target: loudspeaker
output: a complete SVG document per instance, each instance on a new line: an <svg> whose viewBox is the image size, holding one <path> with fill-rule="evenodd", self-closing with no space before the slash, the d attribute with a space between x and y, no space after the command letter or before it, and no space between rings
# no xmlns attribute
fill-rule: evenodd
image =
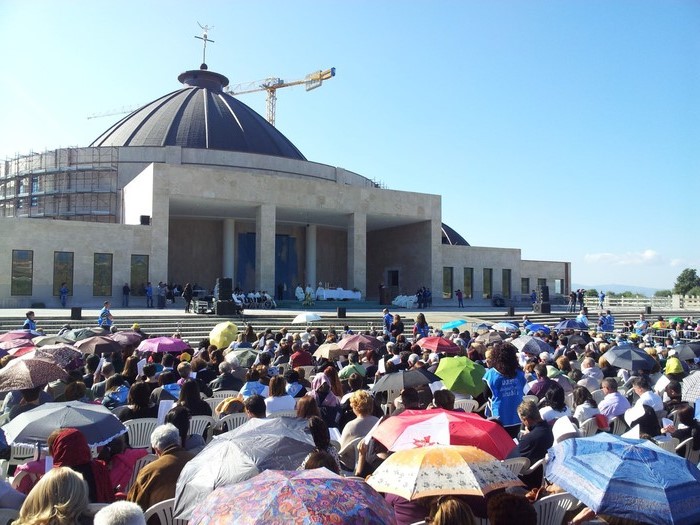
<svg viewBox="0 0 700 525"><path fill-rule="evenodd" d="M222 299L226 301L230 301L232 294L232 278L217 278L216 284L217 284L218 295L216 298L217 300Z"/></svg>
<svg viewBox="0 0 700 525"><path fill-rule="evenodd" d="M652 307L650 306L646 306L645 309L645 314L649 315L650 314L652 313Z"/></svg>
<svg viewBox="0 0 700 525"><path fill-rule="evenodd" d="M147 215L141 215L140 218L140 225L150 225L151 217Z"/></svg>
<svg viewBox="0 0 700 525"><path fill-rule="evenodd" d="M547 314L551 313L551 305L549 302L545 302L541 303L538 302L533 305L533 312L536 313L547 313Z"/></svg>
<svg viewBox="0 0 700 525"><path fill-rule="evenodd" d="M346 318L346 307L337 307L337 318Z"/></svg>
<svg viewBox="0 0 700 525"><path fill-rule="evenodd" d="M547 285L538 287L538 292L537 294L538 302L544 302L548 303L550 300L549 293L549 289Z"/></svg>
<svg viewBox="0 0 700 525"><path fill-rule="evenodd" d="M221 316L235 315L235 305L233 301L217 301L215 305L215 314Z"/></svg>

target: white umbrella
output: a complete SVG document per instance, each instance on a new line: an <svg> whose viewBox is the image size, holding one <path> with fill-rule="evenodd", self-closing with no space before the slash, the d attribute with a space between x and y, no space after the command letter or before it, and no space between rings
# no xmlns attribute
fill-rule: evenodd
<svg viewBox="0 0 700 525"><path fill-rule="evenodd" d="M306 324L321 320L322 319L320 315L316 313L312 312L305 312L298 315L292 320L292 324Z"/></svg>

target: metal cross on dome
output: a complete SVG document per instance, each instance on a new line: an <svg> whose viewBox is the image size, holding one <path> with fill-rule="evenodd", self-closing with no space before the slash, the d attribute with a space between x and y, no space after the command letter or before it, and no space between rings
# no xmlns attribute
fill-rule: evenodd
<svg viewBox="0 0 700 525"><path fill-rule="evenodd" d="M197 22L199 26L202 30L202 36L196 36L194 37L203 41L203 59L202 63L206 65L206 48L207 42L215 43L214 41L208 38L208 34L209 30L215 26L203 25Z"/></svg>

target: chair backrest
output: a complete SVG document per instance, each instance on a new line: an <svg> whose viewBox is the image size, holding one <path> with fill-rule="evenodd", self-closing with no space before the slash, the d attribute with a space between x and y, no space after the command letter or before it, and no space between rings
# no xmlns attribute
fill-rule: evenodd
<svg viewBox="0 0 700 525"><path fill-rule="evenodd" d="M679 438L668 438L666 439L661 439L655 440L657 445L661 448L667 451L672 453L676 453L676 449L679 444Z"/></svg>
<svg viewBox="0 0 700 525"><path fill-rule="evenodd" d="M365 438L361 437L358 437L347 443L343 449L339 451L339 455L342 457L347 455L347 464L345 466L352 471L354 471L357 462L358 454L358 449L360 442Z"/></svg>
<svg viewBox="0 0 700 525"><path fill-rule="evenodd" d="M627 425L622 416L618 416L610 420L610 426L612 434L618 435L622 435L628 430Z"/></svg>
<svg viewBox="0 0 700 525"><path fill-rule="evenodd" d="M595 435L598 431L598 425L597 421L595 417L588 419L581 423L579 428L581 437L587 437Z"/></svg>
<svg viewBox="0 0 700 525"><path fill-rule="evenodd" d="M591 394L593 398L598 404L604 399L606 394L605 393L602 389L597 389L593 391L592 390Z"/></svg>
<svg viewBox="0 0 700 525"><path fill-rule="evenodd" d="M537 396L533 395L524 395L523 398L523 402L526 401L531 401L535 403L537 406L539 403L539 399Z"/></svg>
<svg viewBox="0 0 700 525"><path fill-rule="evenodd" d="M696 466L700 461L700 449L696 450L693 450L693 437L691 437L678 444L675 449L677 453L681 454L689 461Z"/></svg>
<svg viewBox="0 0 700 525"><path fill-rule="evenodd" d="M184 519L177 519L173 517L174 503L174 498L165 500L151 507L144 512L144 517L146 522L149 522L149 519L156 516L161 525L187 525L188 521Z"/></svg>
<svg viewBox="0 0 700 525"><path fill-rule="evenodd" d="M204 400L210 407L212 411L212 414L215 414L215 410L218 405L223 401L222 399L211 397L213 398L205 398Z"/></svg>
<svg viewBox="0 0 700 525"><path fill-rule="evenodd" d="M402 389L389 389L387 392L387 403L391 403L393 404L396 398L399 397Z"/></svg>
<svg viewBox="0 0 700 525"><path fill-rule="evenodd" d="M128 420L124 422L126 428L130 447L133 448L151 448L150 438L153 431L157 426L158 422L157 418L137 418L139 419Z"/></svg>
<svg viewBox="0 0 700 525"><path fill-rule="evenodd" d="M478 400L470 399L464 399L460 400L456 400L454 404L454 409L460 408L467 412L474 412L479 406Z"/></svg>
<svg viewBox="0 0 700 525"><path fill-rule="evenodd" d="M35 447L34 445L16 444L12 444L10 452L9 465L19 465L25 463L30 460L34 458Z"/></svg>
<svg viewBox="0 0 700 525"><path fill-rule="evenodd" d="M15 509L5 508L0 508L0 525L8 525L19 517L19 511Z"/></svg>
<svg viewBox="0 0 700 525"><path fill-rule="evenodd" d="M516 475L520 475L522 472L527 470L530 466L530 460L525 457L514 457L516 458L511 458L501 461L502 464Z"/></svg>
<svg viewBox="0 0 700 525"><path fill-rule="evenodd" d="M296 411L294 410L285 410L281 411L277 411L273 412L268 416L266 416L270 418L287 417L297 417Z"/></svg>
<svg viewBox="0 0 700 525"><path fill-rule="evenodd" d="M217 426L218 428L226 431L230 431L240 426L249 420L245 413L233 413L235 414L230 414L224 417L218 422Z"/></svg>
<svg viewBox="0 0 700 525"><path fill-rule="evenodd" d="M211 432L216 425L216 421L213 417L204 415L200 415L196 416L192 416L190 422L189 433L194 434L201 435L207 443L211 438Z"/></svg>
<svg viewBox="0 0 700 525"><path fill-rule="evenodd" d="M212 394L211 398L216 399L220 401L227 398L231 397L235 397L234 398L238 396L239 392L235 390L220 390L218 391L214 391Z"/></svg>
<svg viewBox="0 0 700 525"><path fill-rule="evenodd" d="M579 501L569 493L564 492L547 496L537 501L533 505L537 513L537 525L561 525L567 511L573 508Z"/></svg>
<svg viewBox="0 0 700 525"><path fill-rule="evenodd" d="M148 464L158 458L156 454L148 454L138 459L135 462L131 477L126 488L123 492L128 492L131 488L135 481L141 469Z"/></svg>

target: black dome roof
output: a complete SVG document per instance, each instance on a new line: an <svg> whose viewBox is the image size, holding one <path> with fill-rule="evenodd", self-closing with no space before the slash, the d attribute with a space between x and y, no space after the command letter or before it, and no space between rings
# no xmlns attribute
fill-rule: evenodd
<svg viewBox="0 0 700 525"><path fill-rule="evenodd" d="M299 150L281 133L256 112L232 96L222 91L228 84L228 78L217 73L203 69L187 71L177 77L186 87L163 96L131 113L108 129L92 143L90 147L111 146L163 146L174 145L191 148L234 151L286 157L301 160L306 160Z"/></svg>
<svg viewBox="0 0 700 525"><path fill-rule="evenodd" d="M461 246L471 246L462 236L449 226L442 222L442 244Z"/></svg>

